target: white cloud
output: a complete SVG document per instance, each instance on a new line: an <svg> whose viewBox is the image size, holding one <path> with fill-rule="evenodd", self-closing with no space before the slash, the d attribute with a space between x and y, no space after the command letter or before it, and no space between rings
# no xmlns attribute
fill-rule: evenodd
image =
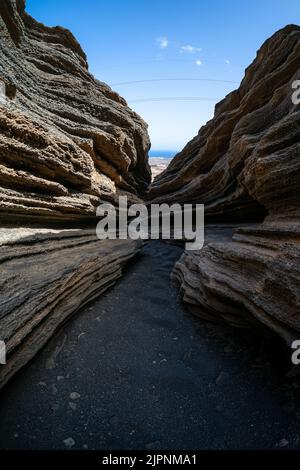
<svg viewBox="0 0 300 470"><path fill-rule="evenodd" d="M228 65L230 65L230 61L229 60L225 60L225 63Z"/></svg>
<svg viewBox="0 0 300 470"><path fill-rule="evenodd" d="M201 66L202 65L202 61L200 60L198 60L195 62L197 66Z"/></svg>
<svg viewBox="0 0 300 470"><path fill-rule="evenodd" d="M180 48L180 52L190 53L191 55L191 53L200 52L202 51L202 48L191 46L193 45L184 45L186 46L181 46Z"/></svg>
<svg viewBox="0 0 300 470"><path fill-rule="evenodd" d="M161 49L164 49L168 47L169 43L169 41L167 37L160 37L156 39L156 41Z"/></svg>

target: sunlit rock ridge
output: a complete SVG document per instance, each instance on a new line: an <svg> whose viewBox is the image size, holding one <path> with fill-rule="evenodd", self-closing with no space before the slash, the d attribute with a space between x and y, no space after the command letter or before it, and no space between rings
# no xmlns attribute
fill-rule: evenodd
<svg viewBox="0 0 300 470"><path fill-rule="evenodd" d="M24 12L24 2L11 0L0 2L1 26L0 78L6 85L7 105L1 107L1 162L0 175L1 195L0 211L2 215L8 214L10 221L12 215L28 217L47 218L47 221L83 219L95 214L94 209L101 199L110 200L123 191L139 196L145 191L150 180L150 173L147 161L149 142L147 126L142 119L127 106L125 100L103 83L95 79L88 71L86 56L71 33L60 27L48 28L34 20Z"/></svg>

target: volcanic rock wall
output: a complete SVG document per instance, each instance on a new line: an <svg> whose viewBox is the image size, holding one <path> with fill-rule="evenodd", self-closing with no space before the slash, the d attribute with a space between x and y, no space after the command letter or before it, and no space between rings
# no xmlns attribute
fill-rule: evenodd
<svg viewBox="0 0 300 470"><path fill-rule="evenodd" d="M19 1L15 4L14 0L0 1L1 29L0 82L6 83L6 106L1 107L0 121L1 131L0 141L1 159L0 175L1 195L0 211L10 222L14 216L19 223L20 217L41 219L48 221L84 220L95 214L95 207L101 199L112 200L120 193L127 192L139 196L145 191L150 181L150 172L147 161L147 153L150 145L146 125L139 116L127 107L126 102L106 85L96 80L88 71L86 57L80 46L70 32L60 27L48 28L38 23L24 12L24 5Z"/></svg>
<svg viewBox="0 0 300 470"><path fill-rule="evenodd" d="M85 54L71 33L61 27L49 28L35 21L24 11L25 5L22 0L1 0L0 5L0 340L5 341L7 349L7 364L0 367L0 386L4 384L12 374L30 359L69 315L114 283L119 276L124 263L141 249L138 241L100 241L95 236L96 207L103 201L116 202L119 195L127 195L130 201L141 200L151 179L147 156L150 145L146 123L130 109L122 98L105 84L97 80L89 73Z"/></svg>
<svg viewBox="0 0 300 470"><path fill-rule="evenodd" d="M288 342L300 336L300 106L292 103L292 82L300 78L300 26L289 25L278 32L263 44L254 61L247 69L240 86L216 106L214 118L201 128L198 134L174 159L163 173L157 177L151 188L150 199L156 202L205 203L206 222L247 223L235 231L231 243L209 243L199 252L185 253L174 269L173 278L179 284L183 298L196 313L212 320L225 321L237 326L251 325L258 320L276 331Z"/></svg>

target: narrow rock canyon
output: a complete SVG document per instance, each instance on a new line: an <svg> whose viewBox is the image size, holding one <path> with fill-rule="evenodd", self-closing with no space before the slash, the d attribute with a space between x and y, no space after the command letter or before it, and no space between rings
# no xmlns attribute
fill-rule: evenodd
<svg viewBox="0 0 300 470"><path fill-rule="evenodd" d="M89 70L85 53L71 32L61 27L45 27L26 13L24 0L0 0L0 340L6 344L7 363L0 368L0 448L139 448L154 449L211 448L269 448L299 445L300 397L293 398L298 385L292 373L287 379L284 361L292 341L300 336L300 105L292 103L293 82L300 79L300 26L288 25L264 42L237 89L216 105L214 116L153 181L148 160L150 145L147 125L111 87L93 77ZM181 244L126 239L99 240L96 235L96 208L105 201L117 207L120 196L127 196L129 203L205 204L205 246L199 251L185 251ZM290 417L277 404L283 395Z"/></svg>
<svg viewBox="0 0 300 470"><path fill-rule="evenodd" d="M153 183L150 194L151 202L205 203L206 224L234 223L236 227L231 242L222 243L222 230L219 224L220 242L207 244L200 252L185 253L176 264L172 276L179 286L183 299L194 312L207 319L224 322L237 326L252 326L255 322L259 322L274 330L290 345L291 341L299 337L300 329L300 114L300 107L292 102L293 82L300 78L300 26L289 25L278 32L263 44L252 64L248 67L240 86L216 106L214 118L201 128L197 136L174 158L169 166Z"/></svg>

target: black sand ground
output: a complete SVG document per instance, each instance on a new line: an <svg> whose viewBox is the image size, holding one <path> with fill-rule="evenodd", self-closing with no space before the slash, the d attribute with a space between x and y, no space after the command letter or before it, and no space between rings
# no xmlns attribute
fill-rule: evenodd
<svg viewBox="0 0 300 470"><path fill-rule="evenodd" d="M140 257L128 267L127 273L113 289L78 314L51 340L43 351L9 383L0 396L0 448L17 449L206 449L299 448L299 416L297 379L285 379L286 366L283 349L277 339L263 339L248 331L240 331L203 323L187 312L179 300L177 290L170 285L169 274L181 252L180 248L153 241L145 247Z"/></svg>

